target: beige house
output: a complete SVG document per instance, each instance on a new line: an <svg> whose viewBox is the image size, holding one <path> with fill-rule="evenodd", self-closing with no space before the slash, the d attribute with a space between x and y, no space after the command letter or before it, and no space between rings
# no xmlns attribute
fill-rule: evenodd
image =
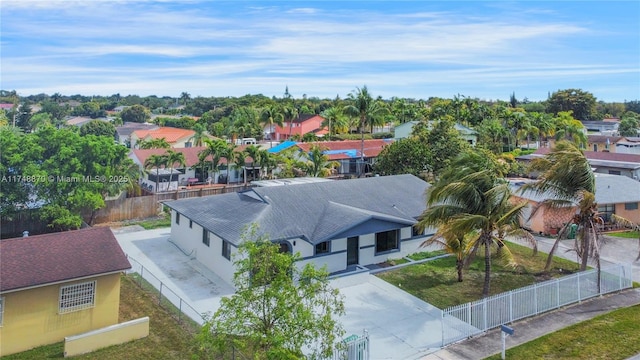
<svg viewBox="0 0 640 360"><path fill-rule="evenodd" d="M154 139L164 139L169 143L172 148L188 148L193 146L193 136L195 135L195 131L187 129L168 127L160 127L156 129L142 129L133 131L130 136L130 144L131 148L137 148L136 144L141 140L148 141Z"/></svg>

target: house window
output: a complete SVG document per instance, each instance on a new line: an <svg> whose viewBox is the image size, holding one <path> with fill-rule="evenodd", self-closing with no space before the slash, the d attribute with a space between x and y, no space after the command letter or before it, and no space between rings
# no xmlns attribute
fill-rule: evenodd
<svg viewBox="0 0 640 360"><path fill-rule="evenodd" d="M316 255L325 254L330 252L330 245L329 241L324 241L326 242L322 242L315 245L315 253Z"/></svg>
<svg viewBox="0 0 640 360"><path fill-rule="evenodd" d="M176 223L178 226L180 223L180 213L176 212L175 224Z"/></svg>
<svg viewBox="0 0 640 360"><path fill-rule="evenodd" d="M189 228L192 228L192 225L193 223L191 219L189 222Z"/></svg>
<svg viewBox="0 0 640 360"><path fill-rule="evenodd" d="M613 170L609 170L608 173L612 175L621 175L621 171Z"/></svg>
<svg viewBox="0 0 640 360"><path fill-rule="evenodd" d="M415 237L424 235L424 228L423 231L420 231L417 226L413 226L412 229L412 237Z"/></svg>
<svg viewBox="0 0 640 360"><path fill-rule="evenodd" d="M96 281L92 281L60 287L59 306L59 313L68 313L93 307L95 304L95 297Z"/></svg>
<svg viewBox="0 0 640 360"><path fill-rule="evenodd" d="M4 302L4 297L0 297L0 327L2 327L3 323L3 316L5 303Z"/></svg>
<svg viewBox="0 0 640 360"><path fill-rule="evenodd" d="M190 148L192 147L192 143L190 142L185 142L185 148Z"/></svg>
<svg viewBox="0 0 640 360"><path fill-rule="evenodd" d="M638 208L638 202L634 202L636 203L625 203L624 206L625 210L637 210Z"/></svg>
<svg viewBox="0 0 640 360"><path fill-rule="evenodd" d="M223 240L222 243L222 256L227 259L230 260L231 256L231 246L229 242Z"/></svg>
<svg viewBox="0 0 640 360"><path fill-rule="evenodd" d="M210 234L208 230L203 228L203 236L202 241L206 246L210 246Z"/></svg>
<svg viewBox="0 0 640 360"><path fill-rule="evenodd" d="M598 151L598 146L597 144L593 144L593 151L596 152Z"/></svg>
<svg viewBox="0 0 640 360"><path fill-rule="evenodd" d="M386 252L399 249L398 244L398 230L391 230L383 232L376 233L376 253Z"/></svg>
<svg viewBox="0 0 640 360"><path fill-rule="evenodd" d="M611 215L615 213L615 206L612 204L607 204L603 205L599 205L598 208L598 212L601 218L606 222L610 222L611 218Z"/></svg>

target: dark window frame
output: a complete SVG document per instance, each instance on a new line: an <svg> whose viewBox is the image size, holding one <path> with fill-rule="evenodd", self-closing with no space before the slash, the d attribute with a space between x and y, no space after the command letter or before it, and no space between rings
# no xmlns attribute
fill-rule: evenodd
<svg viewBox="0 0 640 360"><path fill-rule="evenodd" d="M314 246L314 253L316 256L321 255L329 254L331 251L331 242L329 241L325 241L319 243Z"/></svg>
<svg viewBox="0 0 640 360"><path fill-rule="evenodd" d="M208 247L210 247L210 233L207 229L203 228L203 230L202 243L206 245Z"/></svg>
<svg viewBox="0 0 640 360"><path fill-rule="evenodd" d="M624 209L630 211L634 210L638 210L639 207L638 202L632 202L630 203L625 203L624 205Z"/></svg>
<svg viewBox="0 0 640 360"><path fill-rule="evenodd" d="M231 260L231 245L228 241L224 240L222 242L222 256L228 260Z"/></svg>
<svg viewBox="0 0 640 360"><path fill-rule="evenodd" d="M180 213L178 212L176 212L175 223L178 225L180 225Z"/></svg>
<svg viewBox="0 0 640 360"><path fill-rule="evenodd" d="M400 243L399 239L400 235L400 230L396 229L375 233L375 251L376 255L381 254L397 251L399 251L400 247ZM393 234L393 236L389 235Z"/></svg>

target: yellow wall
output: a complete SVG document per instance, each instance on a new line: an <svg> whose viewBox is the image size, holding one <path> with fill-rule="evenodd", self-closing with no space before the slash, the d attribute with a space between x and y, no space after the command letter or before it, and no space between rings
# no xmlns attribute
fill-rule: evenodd
<svg viewBox="0 0 640 360"><path fill-rule="evenodd" d="M621 204L615 204L615 214L635 223L636 224L640 224L640 209L630 210L625 210L625 204L623 203Z"/></svg>
<svg viewBox="0 0 640 360"><path fill-rule="evenodd" d="M5 307L2 327L0 327L0 356L19 352L43 345L62 341L67 336L78 334L110 325L116 324L118 320L120 289L120 273L72 282L3 294ZM95 307L63 314L58 314L59 299L59 287L93 280L97 281L96 286Z"/></svg>
<svg viewBox="0 0 640 360"><path fill-rule="evenodd" d="M91 331L83 334L66 337L64 347L64 356L66 357L78 355L90 352L110 346L120 344L145 337L149 335L149 318L145 317L110 326L100 329Z"/></svg>

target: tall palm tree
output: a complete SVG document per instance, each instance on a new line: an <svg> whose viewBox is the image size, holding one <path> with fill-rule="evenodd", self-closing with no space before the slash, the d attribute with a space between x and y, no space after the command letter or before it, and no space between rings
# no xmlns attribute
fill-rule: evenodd
<svg viewBox="0 0 640 360"><path fill-rule="evenodd" d="M155 192L157 193L158 189L159 175L159 171L160 167L163 167L167 165L167 158L166 154L160 155L153 154L146 159L144 163L144 169L154 168L156 171Z"/></svg>
<svg viewBox="0 0 640 360"><path fill-rule="evenodd" d="M177 164L178 167L184 167L186 164L184 153L171 150L167 150L166 154L167 164L169 168L170 172L170 176L169 187L171 186L173 175L174 166Z"/></svg>
<svg viewBox="0 0 640 360"><path fill-rule="evenodd" d="M227 146L227 144L224 140L220 139L204 139L204 141L206 148L199 153L199 157L201 156L204 158L211 156L211 177L214 178L219 168L219 164L222 154Z"/></svg>
<svg viewBox="0 0 640 360"><path fill-rule="evenodd" d="M323 153L323 149L317 145L312 145L308 154L306 154L307 158L305 169L307 176L316 177L325 177L331 175L332 171L339 166L339 163L335 161L329 161L329 157Z"/></svg>
<svg viewBox="0 0 640 360"><path fill-rule="evenodd" d="M292 105L288 106L284 106L282 109L282 113L284 121L284 122L288 122L289 126L289 133L288 138L291 138L292 134L293 122L299 116L298 109L297 109Z"/></svg>
<svg viewBox="0 0 640 360"><path fill-rule="evenodd" d="M236 159L235 154L237 147L234 143L228 143L223 150L220 155L225 158L226 162L227 176L227 185L230 181L230 168L235 159Z"/></svg>
<svg viewBox="0 0 640 360"><path fill-rule="evenodd" d="M246 148L245 150L238 151L234 151L232 160L234 169L238 170L242 169L243 171L243 184L246 185L247 183L246 159L247 155Z"/></svg>
<svg viewBox="0 0 640 360"><path fill-rule="evenodd" d="M453 229L447 226L447 224L443 224L438 232L422 243L421 246L440 245L447 253L455 256L456 260L457 282L463 282L463 273L466 263L475 247L477 238L471 236L467 236L463 233L456 233L457 229Z"/></svg>
<svg viewBox="0 0 640 360"><path fill-rule="evenodd" d="M348 130L348 119L342 112L341 108L335 107L331 107L326 109L320 114L325 120L321 125L323 128L326 127L328 128L328 133L327 140L331 140L331 135L339 133L346 133Z"/></svg>
<svg viewBox="0 0 640 360"><path fill-rule="evenodd" d="M245 152L247 156L251 158L251 169L255 169L256 165L260 166L260 159L262 155L262 151L264 151L259 146L255 145L250 145L245 148L244 152ZM258 174L258 178L260 178L260 174ZM259 171L260 173L260 168Z"/></svg>
<svg viewBox="0 0 640 360"><path fill-rule="evenodd" d="M597 225L602 223L602 218L598 215L595 197L595 178L591 166L582 152L574 143L565 140L558 142L549 154L542 158L533 159L530 170L541 173L536 182L523 186L522 191L532 191L547 198L535 208L532 215L541 210L550 211L566 209L576 209L575 215L560 231L549 254L545 268L545 272L550 268L551 262L560 240L567 237L569 225L574 224L578 225L574 247L581 261L580 270L586 270L587 262L591 256L595 261L599 272L600 266L600 257L601 236Z"/></svg>
<svg viewBox="0 0 640 360"><path fill-rule="evenodd" d="M388 111L381 103L372 98L365 84L362 88L358 88L349 94L349 99L351 103L344 108L345 113L355 117L357 116L359 121L358 125L361 136L361 163L358 169L358 175L361 175L365 157L364 150L364 128L368 125L372 124L379 118L387 113Z"/></svg>
<svg viewBox="0 0 640 360"><path fill-rule="evenodd" d="M572 111L565 111L563 112L559 112L554 120L556 125L555 136L556 140L569 140L581 147L587 146L588 140L583 124L578 120L572 117Z"/></svg>
<svg viewBox="0 0 640 360"><path fill-rule="evenodd" d="M202 123L198 123L194 125L193 129L195 133L194 134L190 140L194 146L198 147L203 145L203 142L206 137L207 139L207 133L205 125L201 124Z"/></svg>
<svg viewBox="0 0 640 360"><path fill-rule="evenodd" d="M187 104L191 98L191 95L187 92L182 92L180 96L180 100L182 101L183 105L187 105Z"/></svg>
<svg viewBox="0 0 640 360"><path fill-rule="evenodd" d="M167 142L165 138L161 138L159 139L152 139L146 140L142 139L137 142L136 145L139 149L154 149L159 148L164 149L168 149L172 146Z"/></svg>
<svg viewBox="0 0 640 360"><path fill-rule="evenodd" d="M283 125L284 118L282 114L276 105L271 105L264 108L261 113L261 123L265 126L269 126L270 130L270 144L273 148L273 139L275 130L274 129L274 125L278 125L282 127Z"/></svg>
<svg viewBox="0 0 640 360"><path fill-rule="evenodd" d="M463 162L459 158L446 170L440 178L427 192L427 208L420 217L419 226L423 228L436 226L444 234L470 234L469 242L484 247L485 275L483 289L483 297L489 296L490 290L491 268L491 247L496 244L501 249L497 253L503 261L515 266L511 253L503 240L499 238L499 230L520 228L519 222L523 208L526 206L526 202L516 203L512 201L512 194L508 183L497 176L495 172L488 170L477 171L474 167L462 166Z"/></svg>

